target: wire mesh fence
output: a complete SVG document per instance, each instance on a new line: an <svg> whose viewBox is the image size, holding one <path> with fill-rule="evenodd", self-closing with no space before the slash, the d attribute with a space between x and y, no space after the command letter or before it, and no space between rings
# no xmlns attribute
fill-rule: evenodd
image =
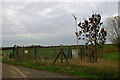
<svg viewBox="0 0 120 80"><path fill-rule="evenodd" d="M5 53L7 57L8 56L11 60L11 56L13 60L21 62L27 62L34 63L32 62L43 63L41 62L45 63L45 61L47 61L53 63L57 56L60 52L61 48L61 46L50 46L46 47L40 46L27 46L29 47L25 46L27 47L21 46L14 46L12 49L4 50L4 55ZM63 50L67 59L71 61L73 59L75 59L81 61L85 59L86 58L90 60L92 60L94 55L94 54L87 49L84 45L73 45L69 46L63 46ZM112 51L113 53L113 51L117 51L119 49L113 45L108 45L106 44L101 51L102 52L97 54L98 58L102 58L103 57L103 53L108 53ZM62 56L59 56L58 60L56 61L60 62ZM8 53L10 54L7 54ZM65 58L64 59L65 61Z"/></svg>
<svg viewBox="0 0 120 80"><path fill-rule="evenodd" d="M25 46L21 47L17 46L14 50L13 48L14 58L16 61L33 62L41 62L45 60L49 60L47 61L51 60L54 61L54 60L60 52L61 48L61 46L57 46L45 47L37 46L27 47L23 47ZM81 57L81 54L84 58L86 54L85 55L85 50L84 46L63 46L63 50L65 54L65 57L66 55L67 59L76 58L77 58L77 59Z"/></svg>

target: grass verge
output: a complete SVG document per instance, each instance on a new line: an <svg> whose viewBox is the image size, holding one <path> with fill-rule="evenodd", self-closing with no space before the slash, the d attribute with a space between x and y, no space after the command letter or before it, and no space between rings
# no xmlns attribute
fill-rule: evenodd
<svg viewBox="0 0 120 80"><path fill-rule="evenodd" d="M105 70L101 69L98 69L94 67L91 67L79 65L79 66L67 64L60 64L52 65L48 64L36 63L38 64L34 63L30 63L32 64L26 62L22 62L10 61L4 58L3 58L2 62L5 63L9 64L22 66L27 67L38 69L42 70L46 70L54 72L64 73L73 74L81 77L82 78L102 78L100 79L107 78L118 78L118 74L117 71L113 71L111 70L107 71L104 69Z"/></svg>

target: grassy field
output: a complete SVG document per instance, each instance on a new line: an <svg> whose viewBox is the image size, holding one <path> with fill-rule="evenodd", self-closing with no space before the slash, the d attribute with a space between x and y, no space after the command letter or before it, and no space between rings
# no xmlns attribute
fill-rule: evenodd
<svg viewBox="0 0 120 80"><path fill-rule="evenodd" d="M55 58L60 51L60 46L57 47L50 47L50 48L37 48L37 56L42 56L42 57L46 57L47 56L48 57L48 56L52 58ZM24 51L28 51L28 53L24 53L24 55L30 55L30 56L34 56L34 54L35 52L34 51L36 50L34 48L26 48L25 46L24 49L23 48L19 48L18 53L19 55L23 55L23 53ZM81 45L80 46L64 46L63 49L65 53L71 49L79 49L80 51ZM104 45L103 50L106 50L107 49L107 50L114 49L115 47L114 45L106 44L106 45ZM2 50L3 53L13 53L13 50L11 49L11 50ZM84 51L86 51L84 47ZM110 51L108 51L109 53ZM85 46L82 46L85 47ZM69 48L69 47L71 47ZM25 50L23 51L23 50Z"/></svg>
<svg viewBox="0 0 120 80"><path fill-rule="evenodd" d="M6 54L9 53L13 53L13 50L2 50L2 52Z"/></svg>
<svg viewBox="0 0 120 80"><path fill-rule="evenodd" d="M56 55L59 53L60 49L60 47L54 48L55 47L49 48L39 48L37 53L39 53L39 57L38 57L39 59L36 64L34 57L34 48L23 48L25 49L24 50L28 50L30 52L25 54L24 55L25 58L22 57L21 58L23 61L19 60L20 61L13 60L15 59L11 60L6 59L8 58L3 57L3 63L5 63L17 65L28 67L39 69L47 70L50 71L63 73L74 74L84 78L116 78L120 77L118 75L118 57L119 53L115 50L116 51L112 50L112 52L111 53L111 49L113 49L117 48L113 45L104 45L104 47L102 55L98 55L98 58L97 63L91 63L87 57L85 59L84 57L82 61L81 62L80 58L76 59L73 58L69 60L69 64L68 64L64 61L63 65L62 63L61 65L60 60L57 60L56 64L54 65L52 64L54 60ZM11 52L12 54L12 50L3 50L4 54L5 52L6 54ZM21 54L22 56L23 51L22 47L21 49L20 47L19 52L20 53L19 56ZM69 47L65 47L63 48L65 52L69 50ZM74 49L80 47L78 46L73 46L70 48ZM43 57L50 57L50 59L43 59ZM24 61L24 60L26 59L24 58L29 59L29 60ZM107 52L104 52L104 50L107 50Z"/></svg>
<svg viewBox="0 0 120 80"><path fill-rule="evenodd" d="M118 60L118 55L120 54L116 51L117 52L110 52L103 55L103 58L107 60L111 60L116 61Z"/></svg>

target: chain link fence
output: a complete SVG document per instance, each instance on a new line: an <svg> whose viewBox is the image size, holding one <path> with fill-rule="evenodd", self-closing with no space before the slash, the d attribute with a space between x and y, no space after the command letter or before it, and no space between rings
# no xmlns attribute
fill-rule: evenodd
<svg viewBox="0 0 120 80"><path fill-rule="evenodd" d="M24 47L25 46L21 47L17 46L18 47L13 47L13 52L12 57L13 55L14 60L18 61L31 62L38 62L51 61L53 62L55 58L56 58L59 53L61 49L61 46L57 46L45 47L38 46ZM73 58L77 58L75 59L81 58L81 61L83 56L83 59L86 55L85 48L84 46L63 46L63 50L65 54L65 55L69 60Z"/></svg>
<svg viewBox="0 0 120 80"><path fill-rule="evenodd" d="M10 49L5 50L1 53L3 53L11 59L14 59L12 60L20 62L39 63L47 63L47 62L52 64L56 58L58 54L59 54L61 50L61 46L50 46L46 47L40 46L30 46L28 47L24 46L26 47L22 46L15 46ZM63 50L65 54L65 55L68 60L69 61L73 59L75 59L81 61L87 58L88 60L89 58L89 61L93 60L94 53L91 52L87 49L86 48L84 45L73 45L69 46L63 46ZM113 45L108 45L106 44L101 51L102 52L97 54L98 58L102 58L104 53L109 54L111 52L118 51L118 48ZM60 62L61 58L61 56L58 56L60 57L56 60ZM65 58L64 59L65 61Z"/></svg>

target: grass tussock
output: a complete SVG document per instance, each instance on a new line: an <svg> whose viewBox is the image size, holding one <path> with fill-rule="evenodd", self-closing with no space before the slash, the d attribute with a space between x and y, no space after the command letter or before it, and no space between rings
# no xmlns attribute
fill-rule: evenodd
<svg viewBox="0 0 120 80"><path fill-rule="evenodd" d="M93 67L104 70L104 69L109 70L118 70L118 61L106 60L102 59L98 59L96 63L92 63L89 61L90 60L86 58L82 60L83 61L76 59L74 59L70 61L70 64L72 64L76 66L80 66L80 65L89 67ZM111 66L111 64L112 64L112 65Z"/></svg>

